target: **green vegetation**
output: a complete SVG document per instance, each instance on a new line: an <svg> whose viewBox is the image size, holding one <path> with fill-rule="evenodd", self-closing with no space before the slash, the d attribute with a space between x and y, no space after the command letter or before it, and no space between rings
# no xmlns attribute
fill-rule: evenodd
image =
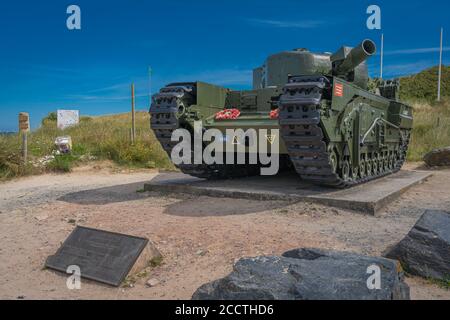
<svg viewBox="0 0 450 320"><path fill-rule="evenodd" d="M162 265L163 261L163 257L160 255L153 258L153 259L149 261L149 266L153 268L157 267L161 265Z"/></svg>
<svg viewBox="0 0 450 320"><path fill-rule="evenodd" d="M440 286L445 289L450 290L450 277L449 279L441 280L439 283Z"/></svg>
<svg viewBox="0 0 450 320"><path fill-rule="evenodd" d="M400 79L400 97L402 100L415 101L427 102L431 103L435 101L437 97L438 66L436 66L421 72L415 75L404 77ZM442 71L441 96L444 97L450 97L450 66L443 66Z"/></svg>
<svg viewBox="0 0 450 320"><path fill-rule="evenodd" d="M437 94L438 66L425 70L415 75L404 77L400 79L400 99L407 102L414 107L414 124L410 146L408 152L408 161L421 161L424 154L436 148L450 146L450 66L443 66L442 71L441 93L442 101L439 103L436 102Z"/></svg>
<svg viewBox="0 0 450 320"><path fill-rule="evenodd" d="M63 154L61 155L56 155L54 159L47 164L47 168L53 171L58 172L69 172L71 171L74 164L80 158L71 154Z"/></svg>
<svg viewBox="0 0 450 320"><path fill-rule="evenodd" d="M0 135L0 180L6 179L31 173L35 172L31 166L24 167L21 163L22 156L21 155L21 150L19 138L17 135Z"/></svg>
<svg viewBox="0 0 450 320"><path fill-rule="evenodd" d="M437 279L429 278L428 280L433 284L435 284L443 289L450 290L450 277L446 277L448 278L441 279Z"/></svg>
<svg viewBox="0 0 450 320"><path fill-rule="evenodd" d="M151 274L152 269L153 269L162 265L163 263L163 257L161 256L157 256L148 262L147 266L142 270L135 274L128 275L125 279L121 285L122 288L132 288L139 279L146 278Z"/></svg>
<svg viewBox="0 0 450 320"><path fill-rule="evenodd" d="M95 159L100 160L111 160L121 166L136 168L151 168L174 169L170 160L157 141L149 126L149 116L147 112L136 112L136 143L131 145L131 114L125 114L97 117L81 117L80 124L62 131L57 129L55 113L51 113L43 120L40 128L28 135L30 164L25 168L21 163L21 141L19 135L0 135L0 180L8 179L13 177L49 171L59 171L66 172L71 170L73 166L84 161ZM54 141L57 136L68 135L72 137L73 151L71 155L57 155L52 159L44 159L54 153Z"/></svg>
<svg viewBox="0 0 450 320"><path fill-rule="evenodd" d="M427 103L421 103L417 102L412 104L414 109L413 115L414 117L414 124L408 152L408 161L421 161L423 156L428 152L436 148L445 147L450 146L450 98L446 98L440 103L435 103L431 104Z"/></svg>

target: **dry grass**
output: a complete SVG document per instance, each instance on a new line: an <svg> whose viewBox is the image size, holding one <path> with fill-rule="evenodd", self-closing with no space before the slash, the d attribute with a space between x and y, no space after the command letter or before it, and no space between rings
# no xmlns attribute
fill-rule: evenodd
<svg viewBox="0 0 450 320"><path fill-rule="evenodd" d="M137 112L136 117L136 143L131 145L131 132L130 128L131 114L124 114L96 117L83 117L78 126L62 131L57 129L56 123L52 118L44 119L41 127L29 135L29 148L30 162L34 162L38 159L51 154L54 150L54 140L57 136L70 135L73 141L73 154L69 156L61 156L42 168L30 165L25 167L20 164L21 159L20 150L20 139L18 135L6 136L0 136L0 180L28 174L37 173L48 170L69 171L75 164L91 157L101 160L107 159L112 160L119 165L146 168L154 168L173 169L170 160L157 141L149 126L149 115L145 112Z"/></svg>
<svg viewBox="0 0 450 320"><path fill-rule="evenodd" d="M14 177L23 175L31 173L35 173L39 171L34 169L30 166L23 166L21 163L22 156L21 155L21 146L18 135L7 135L9 136L0 135L0 180L8 179Z"/></svg>
<svg viewBox="0 0 450 320"><path fill-rule="evenodd" d="M450 99L446 99L440 103L431 104L422 102L418 102L412 103L414 110L414 122L412 135L408 152L408 160L413 161L421 161L424 155L428 152L436 148L445 147L450 146Z"/></svg>

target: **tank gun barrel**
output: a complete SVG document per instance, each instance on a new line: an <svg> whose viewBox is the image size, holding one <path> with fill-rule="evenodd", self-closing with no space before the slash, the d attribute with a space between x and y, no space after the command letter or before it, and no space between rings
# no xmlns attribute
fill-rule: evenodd
<svg viewBox="0 0 450 320"><path fill-rule="evenodd" d="M376 45L372 40L366 39L360 43L360 44L349 51L342 60L336 60L333 66L333 70L334 74L340 75L349 73L368 58L376 53Z"/></svg>

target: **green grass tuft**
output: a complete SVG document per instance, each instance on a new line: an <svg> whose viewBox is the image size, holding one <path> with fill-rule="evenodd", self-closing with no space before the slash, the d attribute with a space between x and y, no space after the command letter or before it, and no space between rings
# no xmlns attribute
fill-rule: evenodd
<svg viewBox="0 0 450 320"><path fill-rule="evenodd" d="M445 279L429 279L429 281L435 284L444 289L449 290L450 290L450 277L449 277Z"/></svg>
<svg viewBox="0 0 450 320"><path fill-rule="evenodd" d="M70 172L78 159L78 158L72 155L68 154L63 154L65 155L56 155L54 160L51 161L47 166L47 168L53 171L58 172Z"/></svg>
<svg viewBox="0 0 450 320"><path fill-rule="evenodd" d="M161 256L162 255L158 256L149 261L149 266L153 268L157 267L161 265L162 265L163 261L163 257Z"/></svg>

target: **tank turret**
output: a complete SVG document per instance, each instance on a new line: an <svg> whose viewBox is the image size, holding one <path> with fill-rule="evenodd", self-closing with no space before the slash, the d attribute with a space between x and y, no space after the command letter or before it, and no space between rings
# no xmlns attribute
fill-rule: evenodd
<svg viewBox="0 0 450 320"><path fill-rule="evenodd" d="M330 75L335 75L366 89L368 80L368 73L366 64L364 63L367 58L375 54L376 46L374 42L370 40L365 40L357 46L353 48L347 47L342 47L335 54L325 53L313 53L304 48L281 52L270 56L266 60L264 65L253 70L253 89L267 88L273 86L280 86L287 82L289 75L313 75L317 74Z"/></svg>
<svg viewBox="0 0 450 320"><path fill-rule="evenodd" d="M369 57L375 54L376 50L376 44L371 40L365 40L357 46L351 49L343 47L337 52L331 56L331 60L333 63L333 71L334 75L344 75L351 72Z"/></svg>
<svg viewBox="0 0 450 320"><path fill-rule="evenodd" d="M340 48L339 50L330 57L332 64L332 71L333 75L340 77L359 86L364 89L367 89L368 77L367 65L365 64L365 60L376 53L376 44L371 40L366 39L357 46L353 48L345 47Z"/></svg>

